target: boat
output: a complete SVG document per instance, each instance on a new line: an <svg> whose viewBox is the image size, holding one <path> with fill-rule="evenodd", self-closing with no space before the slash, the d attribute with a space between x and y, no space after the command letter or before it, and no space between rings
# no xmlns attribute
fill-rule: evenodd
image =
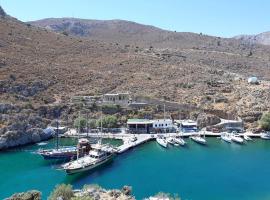
<svg viewBox="0 0 270 200"><path fill-rule="evenodd" d="M67 174L73 174L82 172L92 170L102 165L111 161L112 161L115 156L115 152L111 150L100 144L96 144L98 145L93 146L93 150L92 148L87 155L77 159L77 160L69 162L63 165L62 164L63 171L64 169Z"/></svg>
<svg viewBox="0 0 270 200"><path fill-rule="evenodd" d="M99 141L95 144L90 146L92 147L91 148L88 153L84 156L79 158L78 154L76 160L75 160L62 165L62 169L66 171L67 174L73 174L91 170L96 168L111 161L112 161L116 154L116 150L112 147L108 145L104 144L102 144L102 137L100 137ZM101 134L103 133L103 129L102 116L101 114Z"/></svg>
<svg viewBox="0 0 270 200"><path fill-rule="evenodd" d="M165 148L167 148L168 144L168 143L165 138L159 137L157 137L156 140L158 144Z"/></svg>
<svg viewBox="0 0 270 200"><path fill-rule="evenodd" d="M167 137L166 140L168 144L174 145L175 143L174 138L170 137Z"/></svg>
<svg viewBox="0 0 270 200"><path fill-rule="evenodd" d="M183 139L179 137L180 138L174 138L175 143L180 145L183 146L186 144L184 140L185 139Z"/></svg>
<svg viewBox="0 0 270 200"><path fill-rule="evenodd" d="M226 133L222 133L221 135L221 139L225 141L226 142L231 143L232 139L230 135L231 134Z"/></svg>
<svg viewBox="0 0 270 200"><path fill-rule="evenodd" d="M205 138L202 137L198 135L194 135L194 136L189 137L194 141L200 144L201 144L205 145L206 143L206 142Z"/></svg>
<svg viewBox="0 0 270 200"><path fill-rule="evenodd" d="M91 148L91 146L89 140L85 138L82 138L78 140L78 145L76 146L61 147L61 148L58 147L54 149L51 149L39 150L37 153L47 160L55 159L62 160L70 160L76 157L76 156L81 157L85 155Z"/></svg>
<svg viewBox="0 0 270 200"><path fill-rule="evenodd" d="M244 140L248 141L252 141L252 138L245 134L243 136Z"/></svg>
<svg viewBox="0 0 270 200"><path fill-rule="evenodd" d="M266 140L270 140L270 133L266 132L267 133L261 133L261 137L260 135L261 138Z"/></svg>
<svg viewBox="0 0 270 200"><path fill-rule="evenodd" d="M239 136L235 134L231 134L231 136L230 136L232 141L237 143L242 144L244 143L244 139Z"/></svg>

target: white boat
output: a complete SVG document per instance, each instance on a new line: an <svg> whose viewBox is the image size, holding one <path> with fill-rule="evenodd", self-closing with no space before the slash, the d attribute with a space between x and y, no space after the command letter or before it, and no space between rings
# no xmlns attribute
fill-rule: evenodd
<svg viewBox="0 0 270 200"><path fill-rule="evenodd" d="M86 171L91 170L100 166L110 161L114 158L115 154L114 152L103 150L101 145L97 145L96 148L93 149L89 151L89 154L74 161L69 162L63 165L62 166L64 170L65 170L67 174L72 174Z"/></svg>
<svg viewBox="0 0 270 200"><path fill-rule="evenodd" d="M159 137L157 137L156 140L158 144L165 148L167 148L168 144L168 141L167 143L166 139Z"/></svg>
<svg viewBox="0 0 270 200"><path fill-rule="evenodd" d="M244 139L237 135L233 134L231 134L231 139L232 141L240 144L244 143Z"/></svg>
<svg viewBox="0 0 270 200"><path fill-rule="evenodd" d="M179 137L180 138L174 138L175 143L180 145L183 146L187 143L183 140L185 139L183 139Z"/></svg>
<svg viewBox="0 0 270 200"><path fill-rule="evenodd" d="M268 133L261 133L261 137L260 135L261 138L266 140L270 140L270 134Z"/></svg>
<svg viewBox="0 0 270 200"><path fill-rule="evenodd" d="M244 139L244 140L248 141L252 141L252 138L245 134L243 135Z"/></svg>
<svg viewBox="0 0 270 200"><path fill-rule="evenodd" d="M167 137L166 140L168 144L174 145L175 143L174 138L170 137Z"/></svg>
<svg viewBox="0 0 270 200"><path fill-rule="evenodd" d="M226 133L222 133L221 135L221 139L225 141L226 142L231 143L232 139L230 135L231 134Z"/></svg>
<svg viewBox="0 0 270 200"><path fill-rule="evenodd" d="M206 140L202 137L198 135L194 135L194 136L189 137L194 141L200 144L206 145L204 144L206 144Z"/></svg>

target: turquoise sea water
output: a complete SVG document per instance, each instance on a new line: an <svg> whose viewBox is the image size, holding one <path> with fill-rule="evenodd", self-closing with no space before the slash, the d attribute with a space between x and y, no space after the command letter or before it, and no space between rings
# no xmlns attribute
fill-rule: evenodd
<svg viewBox="0 0 270 200"><path fill-rule="evenodd" d="M10 196L12 193L35 189L42 191L43 195L43 199L47 199L47 197L56 184L63 183L70 183L76 188L80 188L85 184L89 184L96 183L106 188L120 188L126 185L131 185L133 189L133 194L139 199L152 195L160 191L172 193L178 193L182 200L221 200L225 199L236 200L242 199L249 200L265 200L270 199L270 141L266 141L258 139L245 145L228 144L215 138L208 138L208 146L202 146L187 139L188 144L186 148L180 147L171 147L167 149L161 147L153 141L142 145L121 155L117 156L112 163L97 170L92 172L87 172L82 174L69 176L62 171L56 170L56 162L44 161L40 156L31 153L41 146L33 145L0 153L0 199ZM74 143L74 140L66 139L62 139L61 143ZM45 147L53 146L54 141L50 141Z"/></svg>

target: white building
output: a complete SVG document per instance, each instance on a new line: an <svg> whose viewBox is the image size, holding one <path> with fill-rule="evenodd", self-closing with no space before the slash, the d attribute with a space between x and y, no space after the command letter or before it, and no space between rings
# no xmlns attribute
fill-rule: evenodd
<svg viewBox="0 0 270 200"><path fill-rule="evenodd" d="M153 128L156 129L169 129L173 128L173 123L171 119L158 119L156 120L152 120L153 124Z"/></svg>
<svg viewBox="0 0 270 200"><path fill-rule="evenodd" d="M251 84L258 84L259 82L257 77L249 77L248 79L248 83Z"/></svg>

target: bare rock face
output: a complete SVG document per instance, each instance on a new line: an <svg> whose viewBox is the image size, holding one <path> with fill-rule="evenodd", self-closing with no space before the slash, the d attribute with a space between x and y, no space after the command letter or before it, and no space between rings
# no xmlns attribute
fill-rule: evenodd
<svg viewBox="0 0 270 200"><path fill-rule="evenodd" d="M201 113L200 113L197 118L197 120L198 126L202 128L203 127L204 127L217 124L217 123L221 123L219 122L221 121L219 117L216 116L211 114Z"/></svg>
<svg viewBox="0 0 270 200"><path fill-rule="evenodd" d="M8 198L4 199L7 200L41 200L41 193L39 191L33 190L31 191L30 191L22 193L17 193Z"/></svg>
<svg viewBox="0 0 270 200"><path fill-rule="evenodd" d="M0 6L0 17L5 17L6 15L6 14L3 8Z"/></svg>

